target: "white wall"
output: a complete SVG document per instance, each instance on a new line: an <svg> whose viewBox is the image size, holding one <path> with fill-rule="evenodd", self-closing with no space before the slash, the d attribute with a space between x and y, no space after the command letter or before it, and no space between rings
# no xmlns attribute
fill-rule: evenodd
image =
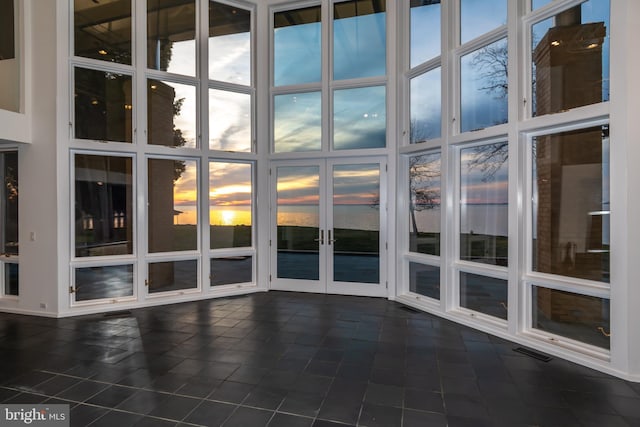
<svg viewBox="0 0 640 427"><path fill-rule="evenodd" d="M32 38L30 57L32 62L30 80L32 98L26 101L32 104L31 116L33 125L31 131L31 143L20 146L19 182L20 196L19 204L20 246L20 296L14 308L27 313L55 314L58 309L58 263L56 214L58 199L56 183L56 139L57 131L56 114L58 94L58 85L56 69L57 55L56 1L47 0L34 0L32 21L27 23L26 30Z"/></svg>

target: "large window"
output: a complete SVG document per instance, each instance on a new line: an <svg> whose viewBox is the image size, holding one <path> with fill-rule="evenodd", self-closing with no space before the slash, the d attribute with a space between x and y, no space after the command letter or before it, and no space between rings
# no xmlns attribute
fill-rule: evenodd
<svg viewBox="0 0 640 427"><path fill-rule="evenodd" d="M248 163L211 161L209 165L209 192L210 210L209 214L210 226L210 241L211 249L246 247L252 247L253 198L253 181L252 164Z"/></svg>
<svg viewBox="0 0 640 427"><path fill-rule="evenodd" d="M278 153L386 148L387 107L386 65L387 61L386 4L385 0L359 0L355 1L324 2L318 6L273 11L273 57L272 124L273 152ZM330 58L323 56L322 43L323 25L331 35ZM323 7L331 7L331 22L322 22Z"/></svg>
<svg viewBox="0 0 640 427"><path fill-rule="evenodd" d="M75 137L79 139L119 142L133 142L133 100L132 76L126 74L74 67L74 89Z"/></svg>
<svg viewBox="0 0 640 427"><path fill-rule="evenodd" d="M198 209L197 162L193 160L181 160L148 158L148 224L149 252L195 251L198 247Z"/></svg>
<svg viewBox="0 0 640 427"><path fill-rule="evenodd" d="M540 135L533 138L532 145L533 168L532 191L532 267L534 271L609 283L610 261L610 244L609 137L609 126L597 126L579 130Z"/></svg>
<svg viewBox="0 0 640 427"><path fill-rule="evenodd" d="M400 16L401 40L408 40L397 60L403 66L399 135L403 145L397 150L409 187L397 193L401 209L410 214L398 217L407 233L400 236L401 294L398 299L431 310L441 310L501 331L522 331L520 336L555 344L560 352L577 351L606 359L610 347L609 336L616 324L610 324L611 254L616 251L610 184L610 150L614 147L609 138L610 10L611 0L458 0L448 3L435 0L412 0L404 3ZM509 34L525 35L515 41Z"/></svg>
<svg viewBox="0 0 640 427"><path fill-rule="evenodd" d="M196 114L196 87L189 85L149 79L147 84L148 88L147 118L148 124L148 144L179 147L195 148L197 143Z"/></svg>
<svg viewBox="0 0 640 427"><path fill-rule="evenodd" d="M409 157L409 188L410 192L409 211L409 250L413 252L438 256L440 252L441 220L441 158L440 153L428 153Z"/></svg>
<svg viewBox="0 0 640 427"><path fill-rule="evenodd" d="M534 116L560 112L566 110L609 100L609 36L610 32L609 11L609 0L589 0L571 7L532 25L531 30L532 56L532 98L531 109Z"/></svg>
<svg viewBox="0 0 640 427"><path fill-rule="evenodd" d="M71 304L81 305L136 300L156 294L165 297L185 292L200 292L210 275L212 284L254 284L253 174L256 155L254 105L253 8L231 1L189 0L73 0L71 77L72 81L72 166L74 223L71 288ZM210 210L201 205L200 193L209 189ZM244 275L230 273L232 267L242 265ZM233 262L237 256L246 262Z"/></svg>
<svg viewBox="0 0 640 427"><path fill-rule="evenodd" d="M75 232L75 257L81 257L133 254L133 213L132 157L83 154L79 153L74 155L75 187L75 212L74 216Z"/></svg>
<svg viewBox="0 0 640 427"><path fill-rule="evenodd" d="M459 61L460 71L460 113L459 128L460 132L472 131L506 123L508 118L507 100L508 90L508 48L506 35L507 11L507 0L460 0L460 57ZM480 47L476 47L479 40L483 43Z"/></svg>
<svg viewBox="0 0 640 427"><path fill-rule="evenodd" d="M462 260L501 266L508 266L508 145L505 141L491 144L479 145L462 149L460 155L460 259Z"/></svg>
<svg viewBox="0 0 640 427"><path fill-rule="evenodd" d="M19 254L18 223L19 218L18 215L19 190L18 177L18 151L2 151L0 154L0 176L2 179L2 188L0 188L0 219L1 225L0 232L2 255L0 262L0 272L3 286L0 295L11 296L19 296L19 269L18 258Z"/></svg>
<svg viewBox="0 0 640 427"><path fill-rule="evenodd" d="M196 0L147 0L147 66L151 69L192 76L196 75Z"/></svg>
<svg viewBox="0 0 640 427"><path fill-rule="evenodd" d="M386 75L386 0L352 0L350 1L336 2L333 7L333 79L338 80Z"/></svg>
<svg viewBox="0 0 640 427"><path fill-rule="evenodd" d="M74 0L74 55L81 57L126 64L132 64L132 37L131 0L109 0L103 1L81 0Z"/></svg>

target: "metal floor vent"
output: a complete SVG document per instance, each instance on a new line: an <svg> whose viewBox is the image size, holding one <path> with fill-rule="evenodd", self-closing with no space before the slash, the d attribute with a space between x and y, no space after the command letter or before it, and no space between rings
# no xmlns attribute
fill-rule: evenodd
<svg viewBox="0 0 640 427"><path fill-rule="evenodd" d="M513 349L513 351L520 353L533 358L544 362L548 362L552 360L552 358L548 356L530 349L525 348L521 347L518 347Z"/></svg>

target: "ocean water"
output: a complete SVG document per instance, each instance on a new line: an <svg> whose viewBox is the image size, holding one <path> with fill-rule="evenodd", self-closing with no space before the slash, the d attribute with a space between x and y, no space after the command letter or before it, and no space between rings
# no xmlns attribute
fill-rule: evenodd
<svg viewBox="0 0 640 427"><path fill-rule="evenodd" d="M470 233L500 236L508 236L508 204L485 204L483 205L461 205L461 233L466 234ZM335 205L334 210L334 228L369 230L379 230L379 206L365 205ZM278 209L278 225L286 225L319 227L319 213L318 206L302 205L280 205ZM418 228L421 232L440 232L440 209L415 211Z"/></svg>

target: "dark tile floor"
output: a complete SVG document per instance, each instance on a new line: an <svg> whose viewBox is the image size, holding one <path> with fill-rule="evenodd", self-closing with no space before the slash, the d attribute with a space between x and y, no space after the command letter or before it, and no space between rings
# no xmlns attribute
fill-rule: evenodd
<svg viewBox="0 0 640 427"><path fill-rule="evenodd" d="M69 403L72 426L273 426L277 427L412 426L595 426L599 427L640 426L640 386L559 359L543 362L513 351L515 344L382 299L274 292L237 297L57 320L0 313L0 403Z"/></svg>

